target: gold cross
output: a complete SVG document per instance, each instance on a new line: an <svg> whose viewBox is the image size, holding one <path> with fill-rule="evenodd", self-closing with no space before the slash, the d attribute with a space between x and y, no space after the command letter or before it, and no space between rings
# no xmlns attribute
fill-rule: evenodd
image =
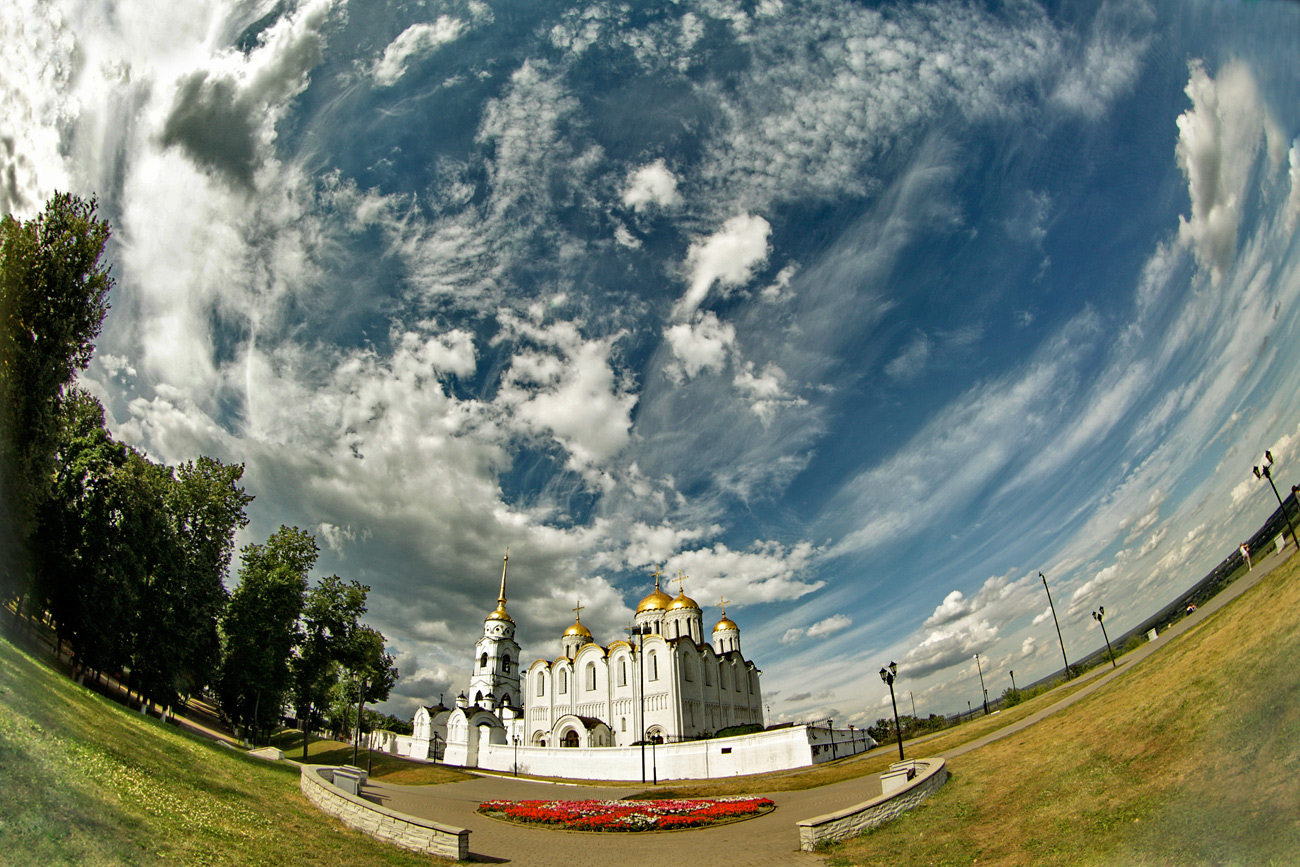
<svg viewBox="0 0 1300 867"><path fill-rule="evenodd" d="M726 599L720 595L720 607L724 616L725 616L725 606L729 600L724 600Z"/></svg>
<svg viewBox="0 0 1300 867"><path fill-rule="evenodd" d="M679 574L677 579L676 579L679 585L679 595L684 595L684 581L688 576L683 576L682 572L679 568Z"/></svg>
<svg viewBox="0 0 1300 867"><path fill-rule="evenodd" d="M661 568L659 564L655 564L655 570L652 576L655 578L656 584L655 585L657 590L659 587L659 580L662 573Z"/></svg>
<svg viewBox="0 0 1300 867"><path fill-rule="evenodd" d="M575 612L575 620L580 622L580 612L583 608L579 601L575 608L571 609Z"/></svg>

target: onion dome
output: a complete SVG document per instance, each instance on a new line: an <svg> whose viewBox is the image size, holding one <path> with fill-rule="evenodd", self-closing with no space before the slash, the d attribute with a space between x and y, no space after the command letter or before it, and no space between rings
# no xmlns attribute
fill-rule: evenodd
<svg viewBox="0 0 1300 867"><path fill-rule="evenodd" d="M593 634L584 626L580 622L580 617L575 619L575 623L565 631L564 636L569 637L573 636L591 639Z"/></svg>
<svg viewBox="0 0 1300 867"><path fill-rule="evenodd" d="M692 599L683 593L679 593L678 597L672 600L669 606L669 611L688 609L700 610L700 606Z"/></svg>
<svg viewBox="0 0 1300 867"><path fill-rule="evenodd" d="M661 590L659 584L659 574L657 571L655 575L656 580L655 589L652 593L643 598L637 607L636 612L638 614L648 611L657 610L667 610L674 600Z"/></svg>
<svg viewBox="0 0 1300 867"><path fill-rule="evenodd" d="M726 602L725 598L720 598L721 618L711 631L715 634L719 632L728 630L739 631L738 626L726 616L725 607Z"/></svg>

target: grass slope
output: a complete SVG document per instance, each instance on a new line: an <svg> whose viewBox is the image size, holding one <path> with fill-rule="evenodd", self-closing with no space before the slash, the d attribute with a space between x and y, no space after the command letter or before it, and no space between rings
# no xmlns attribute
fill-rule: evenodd
<svg viewBox="0 0 1300 867"><path fill-rule="evenodd" d="M0 862L9 865L145 865L173 863L192 865L425 865L442 862L392 847L350 830L316 810L299 792L297 767L255 759L134 713L74 684L0 638Z"/></svg>
<svg viewBox="0 0 1300 867"><path fill-rule="evenodd" d="M892 823L827 850L832 865L1136 865L1286 865L1300 863L1300 629L1300 557L1293 557L1250 591L1131 670L1069 708L1020 733L950 761L951 781L923 806Z"/></svg>

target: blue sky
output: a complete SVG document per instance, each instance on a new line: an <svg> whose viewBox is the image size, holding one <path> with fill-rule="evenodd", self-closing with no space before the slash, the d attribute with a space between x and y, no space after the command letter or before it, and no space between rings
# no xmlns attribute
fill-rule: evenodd
<svg viewBox="0 0 1300 867"><path fill-rule="evenodd" d="M527 657L553 656L576 603L599 641L615 639L659 564L706 607L723 597L763 675L771 718L874 722L889 700L874 671L894 659L920 713L954 711L979 698L976 652L992 694L1049 673L1061 663L1038 571L1048 575L1072 658L1102 644L1089 611L1102 604L1117 635L1201 577L1269 514L1273 495L1249 471L1270 447L1289 486L1300 429L1296 302L1300 289L1300 70L1294 62L1300 11L1293 3L860 4L843 2L519 3L100 3L20 0L1 9L0 206L28 216L56 189L96 195L113 225L114 305L85 384L104 400L115 435L170 463L204 454L247 463L252 542L287 522L317 533L321 568L371 585L370 622L386 633L404 675L387 707L398 714L466 687L472 644L494 602L502 552L511 548L510 604Z"/></svg>

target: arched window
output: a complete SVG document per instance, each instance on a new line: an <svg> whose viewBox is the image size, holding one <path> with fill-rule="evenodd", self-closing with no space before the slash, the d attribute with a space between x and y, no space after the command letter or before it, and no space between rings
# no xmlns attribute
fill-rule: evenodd
<svg viewBox="0 0 1300 867"><path fill-rule="evenodd" d="M620 730L625 733L627 729L626 722L626 718L621 718L620 723Z"/></svg>
<svg viewBox="0 0 1300 867"><path fill-rule="evenodd" d="M688 656L684 658L683 665L684 679L687 681L694 681L694 660Z"/></svg>
<svg viewBox="0 0 1300 867"><path fill-rule="evenodd" d="M579 737L576 731L570 730L564 737L562 741L562 746L568 748L577 748L579 745Z"/></svg>
<svg viewBox="0 0 1300 867"><path fill-rule="evenodd" d="M626 660L621 658L618 660L618 686L627 686L627 673Z"/></svg>
<svg viewBox="0 0 1300 867"><path fill-rule="evenodd" d="M652 650L649 654L650 670L650 680L657 680L658 678L657 654Z"/></svg>
<svg viewBox="0 0 1300 867"><path fill-rule="evenodd" d="M487 669L487 663L488 657L485 651L480 658L480 669Z"/></svg>
<svg viewBox="0 0 1300 867"><path fill-rule="evenodd" d="M539 672L537 679L537 697L545 697L545 690L546 676L545 672Z"/></svg>
<svg viewBox="0 0 1300 867"><path fill-rule="evenodd" d="M558 692L561 694L567 694L567 670L561 669L559 673L559 687Z"/></svg>
<svg viewBox="0 0 1300 867"><path fill-rule="evenodd" d="M728 670L725 664L720 667L720 675L719 684L720 688L725 689L728 687Z"/></svg>
<svg viewBox="0 0 1300 867"><path fill-rule="evenodd" d="M502 671L509 674L511 665L511 658L508 653L502 657Z"/></svg>
<svg viewBox="0 0 1300 867"><path fill-rule="evenodd" d="M713 686L712 669L712 664L707 660L703 663L704 681L705 685L709 686Z"/></svg>
<svg viewBox="0 0 1300 867"><path fill-rule="evenodd" d="M475 704L481 703L483 699L483 695L481 691L477 691L475 699Z"/></svg>
<svg viewBox="0 0 1300 867"><path fill-rule="evenodd" d="M593 692L596 688L596 667L594 662L589 662L586 667L586 689Z"/></svg>

